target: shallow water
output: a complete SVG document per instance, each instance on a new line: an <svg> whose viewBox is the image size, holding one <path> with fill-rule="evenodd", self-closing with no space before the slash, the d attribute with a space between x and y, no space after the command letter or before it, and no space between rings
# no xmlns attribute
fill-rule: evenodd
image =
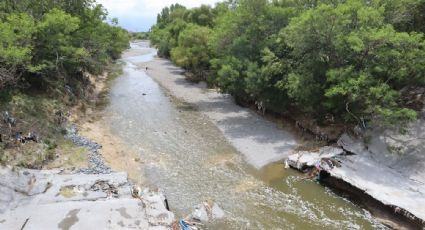
<svg viewBox="0 0 425 230"><path fill-rule="evenodd" d="M105 117L114 133L122 138L140 154L145 167L145 176L149 184L163 189L167 196L171 208L178 217L185 217L193 210L194 206L207 199L216 201L227 213L227 220L211 223L209 229L379 229L385 228L373 219L368 212L337 196L327 189L314 182L300 179L301 174L293 170L284 169L282 164L278 163L271 164L260 170L256 170L245 163L238 152L227 142L219 130L201 113L195 108L172 97L154 81L141 69L137 69L136 64L152 60L156 50L145 48L145 43L133 44L131 49L148 49L150 54L124 58L125 65L123 75L115 80L110 95L110 104L106 109Z"/></svg>

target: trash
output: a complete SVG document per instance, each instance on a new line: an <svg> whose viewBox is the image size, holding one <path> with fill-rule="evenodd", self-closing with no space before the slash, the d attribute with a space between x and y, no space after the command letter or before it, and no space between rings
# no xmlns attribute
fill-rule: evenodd
<svg viewBox="0 0 425 230"><path fill-rule="evenodd" d="M290 167L290 166L287 158L284 162L284 166L285 164L284 168L287 169Z"/></svg>
<svg viewBox="0 0 425 230"><path fill-rule="evenodd" d="M172 229L175 230L198 230L202 229L201 226L204 226L200 223L195 222L191 222L185 219L180 219L179 221L175 221L172 225Z"/></svg>
<svg viewBox="0 0 425 230"><path fill-rule="evenodd" d="M139 200L142 195L142 192L140 187L139 186L135 186L135 184L131 189L131 194L133 198L139 198Z"/></svg>
<svg viewBox="0 0 425 230"><path fill-rule="evenodd" d="M101 191L107 194L109 198L110 197L118 197L118 190L114 185L109 183L109 181L99 180L98 180L90 187L90 191Z"/></svg>
<svg viewBox="0 0 425 230"><path fill-rule="evenodd" d="M26 137L25 135L23 138L23 142L31 141L38 142L39 140L38 136L33 132L29 132Z"/></svg>
<svg viewBox="0 0 425 230"><path fill-rule="evenodd" d="M17 122L16 118L12 117L9 113L10 112L6 111L2 113L3 118L3 122L9 126L9 128L14 127L16 126L16 122Z"/></svg>
<svg viewBox="0 0 425 230"><path fill-rule="evenodd" d="M191 229L187 223L186 223L182 218L179 222L180 229L183 230L191 230Z"/></svg>
<svg viewBox="0 0 425 230"><path fill-rule="evenodd" d="M14 139L16 143L25 143L31 141L38 142L39 140L38 136L33 132L29 132L25 137L22 132L16 132L14 136Z"/></svg>

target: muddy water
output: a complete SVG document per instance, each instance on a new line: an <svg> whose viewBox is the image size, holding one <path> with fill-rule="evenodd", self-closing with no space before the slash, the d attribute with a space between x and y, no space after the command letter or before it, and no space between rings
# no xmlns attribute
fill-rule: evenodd
<svg viewBox="0 0 425 230"><path fill-rule="evenodd" d="M226 220L209 224L208 229L379 229L383 227L375 222L368 213L312 181L302 180L297 172L283 169L283 165L278 163L269 165L261 170L256 170L245 164L240 155L225 139L217 128L201 113L194 108L172 97L146 74L145 69L137 69L136 64L151 60L156 51L152 49L144 48L144 43L134 44L123 60L125 64L123 75L114 81L110 96L111 100L104 117L109 123L113 133L121 137L140 154L145 170L146 180L153 186L160 187L166 193L172 210L180 217L184 217L192 211L194 206L207 199L216 201L227 213Z"/></svg>

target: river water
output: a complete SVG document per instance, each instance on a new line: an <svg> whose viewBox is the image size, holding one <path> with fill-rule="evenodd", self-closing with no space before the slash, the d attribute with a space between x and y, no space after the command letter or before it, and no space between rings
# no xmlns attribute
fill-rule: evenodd
<svg viewBox="0 0 425 230"><path fill-rule="evenodd" d="M282 163L274 163L258 171L246 164L236 149L232 147L213 123L204 115L195 108L173 97L146 74L145 69L138 69L136 65L153 59L157 51L146 47L146 43L133 43L130 50L122 60L124 64L124 73L113 82L110 94L110 105L106 108L104 117L114 134L120 137L140 154L145 172L144 177L149 185L161 188L167 196L172 210L179 217L184 217L193 211L194 206L208 199L217 202L226 212L226 219L209 224L206 228L213 229L384 229L384 227L376 222L369 213L314 182L300 179L301 174L293 170L283 168Z"/></svg>

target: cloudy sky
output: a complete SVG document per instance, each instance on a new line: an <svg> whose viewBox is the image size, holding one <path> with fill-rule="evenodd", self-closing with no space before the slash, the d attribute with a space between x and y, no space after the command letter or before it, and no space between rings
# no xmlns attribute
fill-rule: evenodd
<svg viewBox="0 0 425 230"><path fill-rule="evenodd" d="M166 6L176 3L183 5L189 8L194 7L200 6L202 4L214 5L214 3L220 0L97 0L97 2L103 5L108 11L110 17L115 17L119 19L120 25L127 29L131 31L147 31L156 21L156 17L159 12Z"/></svg>

